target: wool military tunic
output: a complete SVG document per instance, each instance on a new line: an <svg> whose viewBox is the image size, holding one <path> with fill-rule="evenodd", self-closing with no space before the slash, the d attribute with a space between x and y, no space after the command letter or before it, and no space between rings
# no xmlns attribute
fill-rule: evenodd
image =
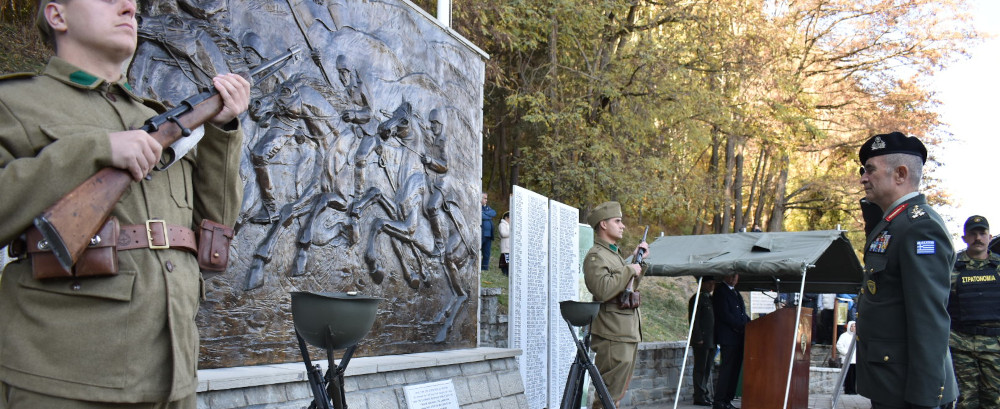
<svg viewBox="0 0 1000 409"><path fill-rule="evenodd" d="M862 292L858 299L857 341L857 390L864 396L881 404L903 407L904 402L916 405L934 407L953 401L958 393L948 346L950 320L946 307L950 286L950 276L955 256L949 235L940 216L928 206L923 195L915 195L892 207L872 229L867 238L864 257L865 268Z"/></svg>
<svg viewBox="0 0 1000 409"><path fill-rule="evenodd" d="M13 261L4 270L0 284L0 380L18 388L73 399L126 402L175 400L195 393L198 339L195 321L202 285L195 255L176 249L156 250L140 249L118 252L120 274L114 277L39 281L32 278L30 260ZM0 203L0 245L7 245L30 226L33 218L101 168L111 166L111 150L108 133L137 128L164 107L136 96L124 79L110 84L54 56L41 76L14 76L0 81L0 186L4 186L4 198ZM231 225L239 212L242 188L238 174L242 135L235 120L224 131L206 124L206 135L193 153L163 172L153 172L152 178L131 184L111 213L124 225L141 224L152 218L191 228L205 218Z"/></svg>
<svg viewBox="0 0 1000 409"><path fill-rule="evenodd" d="M624 290L630 278L636 276L633 268L629 266L621 255L617 247L601 239L595 239L595 244L586 254L584 265L585 284L594 297L595 301L607 301L612 300ZM641 342L639 309L620 309L615 302L602 304L590 328L593 334L612 341L623 342ZM633 287L638 288L640 277L636 277Z"/></svg>

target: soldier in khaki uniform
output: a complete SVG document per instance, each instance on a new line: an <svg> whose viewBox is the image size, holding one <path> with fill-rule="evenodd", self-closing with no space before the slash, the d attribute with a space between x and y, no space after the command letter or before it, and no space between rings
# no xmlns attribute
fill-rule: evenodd
<svg viewBox="0 0 1000 409"><path fill-rule="evenodd" d="M860 149L861 177L867 200L883 210L879 218L870 218L864 256L865 269L861 295L858 299L856 380L858 393L872 400L873 409L898 408L936 408L949 405L957 397L957 387L948 346L950 320L946 307L949 290L949 276L955 259L950 237L941 218L918 191L926 149L917 138L894 132L871 137Z"/></svg>
<svg viewBox="0 0 1000 409"><path fill-rule="evenodd" d="M135 95L121 71L136 49L136 6L133 0L64 0L40 3L38 26L56 52L41 75L19 74L0 79L0 184L4 189L4 200L0 201L0 247L20 241L33 218L101 168L110 166L127 170L135 180L111 212L122 225L144 225L147 220L158 219L182 232L206 219L232 225L242 201L238 170L242 134L236 117L247 109L250 83L235 74L222 75L213 80L226 107L205 126L206 135L193 153L163 172L146 177L159 158L161 147L145 131L135 130L164 107ZM196 408L198 334L195 321L201 290L201 278L195 255L179 248L156 250L145 248L118 251L118 275L106 277L36 280L32 275L32 262L22 254L4 269L0 283L0 408L104 408L115 402L114 408Z"/></svg>
<svg viewBox="0 0 1000 409"><path fill-rule="evenodd" d="M616 244L621 239L625 229L620 204L616 202L606 202L596 206L587 219L595 232L595 244L587 253L584 263L585 282L595 301L604 301L591 327L593 349L596 354L595 363L616 405L623 398L633 371L641 334L639 309L621 309L617 303L618 295L623 292L631 278L635 278L633 286L637 287L644 271L639 264L627 264ZM648 253L648 245L643 241L632 253L633 257L641 247ZM595 409L604 407L597 399L594 404Z"/></svg>
<svg viewBox="0 0 1000 409"><path fill-rule="evenodd" d="M960 393L957 409L1000 408L1000 256L987 248L991 239L988 221L983 216L972 216L965 221L962 239L968 246L966 250L959 253L951 279L951 291L948 308L951 318L951 331L950 344Z"/></svg>

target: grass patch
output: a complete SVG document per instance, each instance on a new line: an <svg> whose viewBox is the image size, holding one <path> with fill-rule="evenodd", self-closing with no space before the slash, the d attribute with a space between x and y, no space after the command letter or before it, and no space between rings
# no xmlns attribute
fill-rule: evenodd
<svg viewBox="0 0 1000 409"><path fill-rule="evenodd" d="M688 277L644 277L639 289L642 295L642 306L640 310L642 323L643 342L649 342L685 340L688 332L687 307L688 299L694 292L695 282Z"/></svg>
<svg viewBox="0 0 1000 409"><path fill-rule="evenodd" d="M506 314L508 310L509 300L509 281L507 276L503 275L498 264L501 254L499 250L499 238L493 240L489 269L485 271L480 271L480 282L481 288L501 288L502 292L498 299L500 307L499 313Z"/></svg>

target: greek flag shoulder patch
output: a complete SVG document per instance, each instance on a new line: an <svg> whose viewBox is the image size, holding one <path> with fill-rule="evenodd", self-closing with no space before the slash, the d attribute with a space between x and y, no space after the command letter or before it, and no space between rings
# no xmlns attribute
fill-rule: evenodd
<svg viewBox="0 0 1000 409"><path fill-rule="evenodd" d="M935 254L936 247L935 246L935 242L932 240L926 240L922 241L916 241L916 254Z"/></svg>

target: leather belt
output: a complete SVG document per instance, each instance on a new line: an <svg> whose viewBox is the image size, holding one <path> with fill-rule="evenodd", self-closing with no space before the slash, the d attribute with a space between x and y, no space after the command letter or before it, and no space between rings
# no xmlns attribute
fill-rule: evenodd
<svg viewBox="0 0 1000 409"><path fill-rule="evenodd" d="M197 253L196 235L190 228L174 225L168 225L164 220L148 220L144 225L122 225L116 250L128 250L142 248L146 248L155 250L171 248L185 250L195 254Z"/></svg>
<svg viewBox="0 0 1000 409"><path fill-rule="evenodd" d="M149 220L144 224L121 226L116 248L120 250L127 250L145 248L154 250L165 249L178 249L197 254L196 234L191 229L176 225L168 225L164 220ZM27 248L38 245L35 243L27 243L22 235L13 241L8 247L8 255L15 260L27 257Z"/></svg>

